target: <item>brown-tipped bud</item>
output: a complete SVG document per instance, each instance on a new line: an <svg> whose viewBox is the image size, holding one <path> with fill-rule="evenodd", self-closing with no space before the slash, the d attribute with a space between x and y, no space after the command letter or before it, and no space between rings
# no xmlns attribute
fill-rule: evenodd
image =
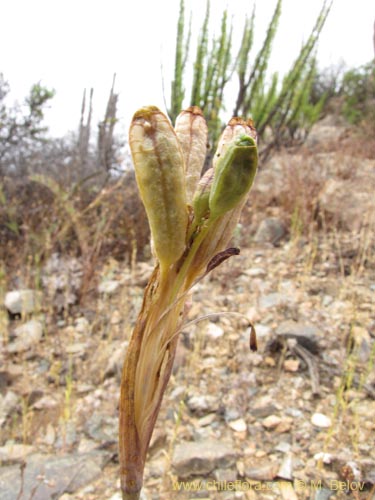
<svg viewBox="0 0 375 500"><path fill-rule="evenodd" d="M135 114L129 130L129 142L132 154L137 182L142 200L144 204L148 218L156 254L162 267L167 267L176 261L184 252L188 216L186 204L186 196L184 172L184 164L180 147L175 133L167 117L156 107L151 106L139 109Z"/></svg>
<svg viewBox="0 0 375 500"><path fill-rule="evenodd" d="M241 118L237 117L233 117L225 128L219 140L218 146L215 154L213 160L213 167L216 168L217 163L219 160L225 153L231 143L238 137L243 135L247 135L253 138L256 144L257 140L257 133L253 121L250 119L246 121Z"/></svg>
<svg viewBox="0 0 375 500"><path fill-rule="evenodd" d="M208 217L210 211L209 208L209 202L210 192L213 180L214 174L214 168L209 168L202 177L199 182L193 198L194 219L197 224L203 219Z"/></svg>
<svg viewBox="0 0 375 500"><path fill-rule="evenodd" d="M251 187L256 173L258 160L257 148L255 141L251 136L246 135L242 135L232 140L217 163L210 193L209 202L210 213L212 218L216 218L224 214L237 206L246 195Z"/></svg>
<svg viewBox="0 0 375 500"><path fill-rule="evenodd" d="M200 108L196 106L192 106L180 113L176 120L175 131L181 147L185 164L186 189L187 195L187 202L191 204L201 173L204 163L207 151L208 131L207 125Z"/></svg>

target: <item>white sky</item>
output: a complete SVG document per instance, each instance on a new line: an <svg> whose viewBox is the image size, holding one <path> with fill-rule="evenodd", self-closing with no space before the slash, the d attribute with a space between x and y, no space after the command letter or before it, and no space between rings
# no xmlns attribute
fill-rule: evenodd
<svg viewBox="0 0 375 500"><path fill-rule="evenodd" d="M32 84L38 81L57 90L50 109L46 115L46 121L54 135L61 135L78 127L83 89L94 87L94 115L96 120L103 117L113 75L117 73L116 90L120 95L119 116L126 128L134 111L140 106L151 104L164 108L161 80L161 64L167 84L167 94L172 73L179 0L2 0L0 24L0 69L12 90L12 98L21 101L27 94ZM351 68L368 62L374 57L372 40L375 15L375 0L335 0L320 39L318 57L322 68L344 62ZM274 47L272 69L286 71L298 54L302 40L306 40L324 0L284 0L281 20ZM253 0L211 0L211 8L214 18L213 26L219 29L222 10L227 4L234 17L234 25L239 37L242 31L245 14L251 15ZM255 45L259 47L263 40L266 28L276 5L276 0L257 0ZM193 11L193 27L198 28L202 23L206 2L202 0L185 0L185 9Z"/></svg>

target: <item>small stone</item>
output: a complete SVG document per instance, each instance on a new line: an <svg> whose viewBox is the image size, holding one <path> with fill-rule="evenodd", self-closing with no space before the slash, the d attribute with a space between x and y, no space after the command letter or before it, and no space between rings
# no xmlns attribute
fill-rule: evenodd
<svg viewBox="0 0 375 500"><path fill-rule="evenodd" d="M258 481L269 481L273 480L276 476L279 468L279 464L275 462L271 462L262 458L257 459L252 459L250 465L245 466L245 477L248 479Z"/></svg>
<svg viewBox="0 0 375 500"><path fill-rule="evenodd" d="M51 396L48 395L44 396L33 404L33 408L34 408L38 410L42 410L54 408L60 404Z"/></svg>
<svg viewBox="0 0 375 500"><path fill-rule="evenodd" d="M328 307L333 301L334 300L332 296L325 294L327 295L324 295L322 300L322 304L324 307Z"/></svg>
<svg viewBox="0 0 375 500"><path fill-rule="evenodd" d="M98 448L98 445L96 441L90 439L86 439L87 438L81 438L78 445L77 450L80 453L88 453Z"/></svg>
<svg viewBox="0 0 375 500"><path fill-rule="evenodd" d="M270 397L267 396L254 402L254 405L250 408L250 412L254 417L259 418L264 418L270 415L272 415L273 412L277 410L277 408Z"/></svg>
<svg viewBox="0 0 375 500"><path fill-rule="evenodd" d="M319 329L313 325L305 324L290 320L288 320L281 323L276 330L276 334L287 339L291 338L296 340L300 344L314 354L319 353L319 348L317 338L319 333Z"/></svg>
<svg viewBox="0 0 375 500"><path fill-rule="evenodd" d="M112 454L102 450L95 450L91 452L83 454L73 454L62 456L51 455L33 454L26 457L26 465L23 476L20 473L20 464L13 465L0 469L1 499L12 499L16 498L15 493L23 490L24 494L21 498L30 498L30 492L34 492L33 497L34 500L44 500L52 498L61 498L62 494L71 494L89 484L100 476L102 470L111 458ZM76 498L75 495L70 498Z"/></svg>
<svg viewBox="0 0 375 500"><path fill-rule="evenodd" d="M270 217L263 220L260 224L258 228L254 237L255 242L260 243L270 243L276 246L282 238L286 235L286 229L284 223L279 219L275 217Z"/></svg>
<svg viewBox="0 0 375 500"><path fill-rule="evenodd" d="M22 290L7 292L5 296L4 304L7 310L12 314L29 314L34 313L40 311L42 302L42 293L31 289Z"/></svg>
<svg viewBox="0 0 375 500"><path fill-rule="evenodd" d="M330 500L332 497L333 493L331 489L323 488L319 488L315 490L315 495L313 499L314 500Z"/></svg>
<svg viewBox="0 0 375 500"><path fill-rule="evenodd" d="M232 467L234 468L220 469L216 469L213 474L216 481L220 481L222 484L229 483L229 482L234 483L237 479L237 472L236 468Z"/></svg>
<svg viewBox="0 0 375 500"><path fill-rule="evenodd" d="M78 383L75 387L77 394L83 394L88 393L94 390L94 386L92 384L86 383Z"/></svg>
<svg viewBox="0 0 375 500"><path fill-rule="evenodd" d="M352 350L357 352L358 358L361 363L367 363L371 355L372 344L370 335L367 329L360 326L353 326L351 330L349 340L347 341L351 343Z"/></svg>
<svg viewBox="0 0 375 500"><path fill-rule="evenodd" d="M20 365L12 364L8 364L5 370L5 368L0 369L0 389L5 388L10 385L19 377L23 374L23 369Z"/></svg>
<svg viewBox="0 0 375 500"><path fill-rule="evenodd" d="M243 273L250 277L263 277L267 275L267 273L265 269L261 268L252 268Z"/></svg>
<svg viewBox="0 0 375 500"><path fill-rule="evenodd" d="M0 392L0 428L4 424L7 418L17 407L19 401L19 397L12 391L8 391L3 397Z"/></svg>
<svg viewBox="0 0 375 500"><path fill-rule="evenodd" d="M121 313L117 310L114 310L112 314L110 320L111 325L116 325L120 324L123 318L122 317Z"/></svg>
<svg viewBox="0 0 375 500"><path fill-rule="evenodd" d="M291 449L291 445L290 443L285 441L281 441L275 446L275 450L284 453L288 453Z"/></svg>
<svg viewBox="0 0 375 500"><path fill-rule="evenodd" d="M149 452L153 453L157 450L164 448L165 448L167 440L167 433L165 428L158 428L158 427L154 429L149 446Z"/></svg>
<svg viewBox="0 0 375 500"><path fill-rule="evenodd" d="M271 330L270 326L257 323L256 326L256 336L259 338L263 338L269 335L271 331Z"/></svg>
<svg viewBox="0 0 375 500"><path fill-rule="evenodd" d="M276 366L276 360L272 357L268 356L264 358L264 361L267 366L272 367Z"/></svg>
<svg viewBox="0 0 375 500"><path fill-rule="evenodd" d="M107 443L116 442L116 422L114 418L109 416L105 416L98 413L93 413L87 421L85 425L85 431L89 438L103 443Z"/></svg>
<svg viewBox="0 0 375 500"><path fill-rule="evenodd" d="M216 415L215 413L211 413L207 415L199 419L198 418L197 425L200 427L205 427L211 425L216 419Z"/></svg>
<svg viewBox="0 0 375 500"><path fill-rule="evenodd" d="M319 452L314 455L314 458L317 462L322 461L323 463L328 465L332 463L333 457L333 455L329 453L323 452Z"/></svg>
<svg viewBox="0 0 375 500"><path fill-rule="evenodd" d="M291 419L285 418L276 426L275 431L276 432L280 434L284 433L289 432L292 426L292 422Z"/></svg>
<svg viewBox="0 0 375 500"><path fill-rule="evenodd" d="M269 415L269 416L265 418L262 422L262 424L265 428L269 430L274 429L282 422L282 420L279 416L275 415Z"/></svg>
<svg viewBox="0 0 375 500"><path fill-rule="evenodd" d="M16 335L16 339L8 345L7 349L9 353L15 353L27 351L41 340L43 333L43 326L41 322L36 320L30 320L22 325L15 329L14 334Z"/></svg>
<svg viewBox="0 0 375 500"><path fill-rule="evenodd" d="M263 356L259 353L255 352L251 352L251 356L249 360L249 361L252 366L260 366L263 362Z"/></svg>
<svg viewBox="0 0 375 500"><path fill-rule="evenodd" d="M314 413L311 418L311 423L315 426L321 428L327 428L331 427L332 423L331 419L327 416L321 413Z"/></svg>
<svg viewBox="0 0 375 500"><path fill-rule="evenodd" d="M59 430L58 428L57 435L58 437L56 441L56 448L61 449L65 449L73 446L78 442L77 430L76 426L72 420L70 420L67 422L60 421Z"/></svg>
<svg viewBox="0 0 375 500"><path fill-rule="evenodd" d="M230 428L236 432L243 432L247 431L247 425L244 419L240 418L241 419L234 420L229 422L228 424Z"/></svg>
<svg viewBox="0 0 375 500"><path fill-rule="evenodd" d="M78 356L83 356L87 350L87 346L88 347L86 343L77 342L66 346L66 353Z"/></svg>
<svg viewBox="0 0 375 500"><path fill-rule="evenodd" d="M293 479L293 461L292 454L287 452L278 472L277 476L280 478L290 481L294 480Z"/></svg>
<svg viewBox="0 0 375 500"><path fill-rule="evenodd" d="M219 468L226 468L231 466L235 463L236 455L232 442L208 440L200 442L186 442L178 444L175 448L172 460L173 467L179 477L188 477L192 475L201 475L208 474Z"/></svg>
<svg viewBox="0 0 375 500"><path fill-rule="evenodd" d="M297 372L299 369L300 365L300 361L297 359L289 359L284 361L284 370L288 372Z"/></svg>
<svg viewBox="0 0 375 500"><path fill-rule="evenodd" d="M30 445L19 444L13 443L9 443L4 446L0 447L0 462L4 464L10 464L18 461L24 458L29 455L34 451L34 447Z"/></svg>
<svg viewBox="0 0 375 500"><path fill-rule="evenodd" d="M106 295L110 295L114 294L117 290L121 284L117 281L113 280L105 280L99 284L98 289L99 292Z"/></svg>
<svg viewBox="0 0 375 500"><path fill-rule="evenodd" d="M84 317L80 317L75 320L75 328L76 332L83 334L88 334L90 330L90 326L88 320Z"/></svg>
<svg viewBox="0 0 375 500"><path fill-rule="evenodd" d="M226 422L234 421L239 419L243 413L242 410L240 413L240 410L230 404L227 404L225 408L225 418Z"/></svg>
<svg viewBox="0 0 375 500"><path fill-rule="evenodd" d="M277 292L273 292L271 293L266 295L262 295L259 300L259 305L260 309L265 310L263 309L268 309L279 306L287 305L288 301L288 297L284 294Z"/></svg>
<svg viewBox="0 0 375 500"><path fill-rule="evenodd" d="M52 446L54 443L56 439L56 433L54 428L51 423L49 423L46 428L45 434L43 440L44 443L50 446Z"/></svg>
<svg viewBox="0 0 375 500"><path fill-rule="evenodd" d="M207 326L206 332L208 336L214 339L216 339L222 337L224 334L224 329L212 322L209 322Z"/></svg>
<svg viewBox="0 0 375 500"><path fill-rule="evenodd" d="M126 352L129 342L125 341L120 344L109 346L111 348L112 352L108 359L104 373L105 378L113 376L120 376L125 357Z"/></svg>
<svg viewBox="0 0 375 500"><path fill-rule="evenodd" d="M295 419L296 418L300 418L303 416L303 412L300 409L292 407L288 407L290 408L286 408L285 411L286 414L289 415Z"/></svg>
<svg viewBox="0 0 375 500"><path fill-rule="evenodd" d="M208 413L215 413L219 408L219 404L218 399L214 396L206 395L192 396L187 400L187 404L188 408L198 416L202 416Z"/></svg>

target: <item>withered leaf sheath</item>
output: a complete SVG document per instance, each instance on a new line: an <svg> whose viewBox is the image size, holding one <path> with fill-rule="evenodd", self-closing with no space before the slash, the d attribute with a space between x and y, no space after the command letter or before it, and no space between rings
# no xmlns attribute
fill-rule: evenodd
<svg viewBox="0 0 375 500"><path fill-rule="evenodd" d="M202 112L200 108L196 106L192 106L181 112L176 119L175 130L178 139L182 150L185 166L187 201L190 205L203 168L207 150L208 132L208 128Z"/></svg>
<svg viewBox="0 0 375 500"><path fill-rule="evenodd" d="M151 231L155 252L162 269L166 270L170 265L177 261L184 251L188 216L186 204L186 189L183 156L175 133L168 119L158 108L151 106L140 109L136 112L131 123L129 134L129 141L135 169L136 178L142 200L145 207Z"/></svg>

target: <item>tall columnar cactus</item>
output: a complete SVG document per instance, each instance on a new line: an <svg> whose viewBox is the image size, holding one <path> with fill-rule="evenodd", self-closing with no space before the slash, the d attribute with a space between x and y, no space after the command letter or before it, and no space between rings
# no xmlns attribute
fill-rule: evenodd
<svg viewBox="0 0 375 500"><path fill-rule="evenodd" d="M233 117L223 132L214 159L212 168L200 179L206 154L207 126L199 107L191 107L178 115L175 130L165 115L157 107L145 107L135 113L130 128L130 144L139 191L146 210L150 226L156 265L145 291L143 304L130 341L123 369L121 385L119 439L121 486L124 499L138 499L141 491L146 454L164 393L171 373L179 333L184 316L184 305L188 292L195 283L230 256L238 254L239 250L227 247L256 174L258 160L255 129L251 123Z"/></svg>
<svg viewBox="0 0 375 500"><path fill-rule="evenodd" d="M230 22L230 17L227 10L223 11L220 28L215 36L210 35L210 0L206 0L207 4L206 13L203 19L196 45L196 52L191 64L189 57L191 33L191 25L186 29L184 0L180 0L180 8L176 41L176 53L169 114L174 121L187 94L187 89L191 87L190 103L201 107L208 124L210 142L216 145L222 128L221 111L233 105L233 115L250 116L250 111L260 138L267 136L267 143L260 153L261 158L265 158L271 150L281 145L292 144L296 139L296 130L301 131L300 137L304 138L321 113L322 102L314 103L310 98L313 80L312 69L315 63L315 53L319 37L331 8L333 0L322 0L322 5L308 38L301 48L290 69L282 80L277 73L269 74L269 63L282 12L283 0L274 0L274 9L263 41L257 53L253 55L256 18L254 1L252 10L246 15L238 52L233 44L234 27ZM227 85L237 79L238 83L237 96L232 104L225 97ZM186 75L189 63L191 67L192 81L187 85Z"/></svg>

